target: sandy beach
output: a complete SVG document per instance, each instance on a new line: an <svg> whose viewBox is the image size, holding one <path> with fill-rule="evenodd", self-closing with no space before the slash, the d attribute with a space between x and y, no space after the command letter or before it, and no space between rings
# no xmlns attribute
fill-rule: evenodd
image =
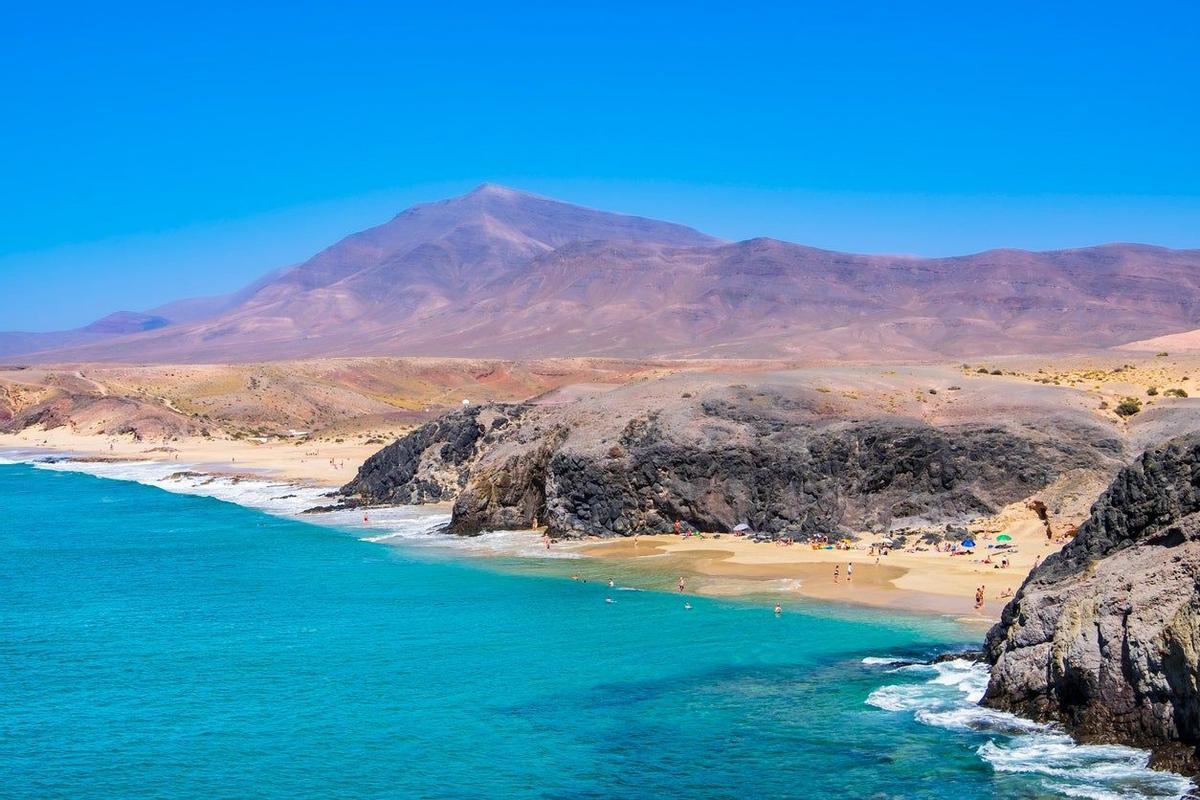
<svg viewBox="0 0 1200 800"><path fill-rule="evenodd" d="M649 588L673 589L679 574L687 579L687 592L715 596L772 596L784 602L795 597L945 615L985 624L997 618L1007 599L1001 595L1017 589L1036 561L1062 546L1047 539L1035 514L1017 503L995 517L973 525L979 544L970 555L952 555L932 549L892 550L885 556L872 555L869 548L883 539L866 535L846 550L814 549L809 545L762 543L730 534L683 537L672 535L554 543L555 550L569 550L595 563L593 576L610 568ZM74 433L62 428L0 435L0 450L33 448L88 458L174 462L215 474L242 475L251 473L322 487L340 486L350 480L364 459L379 449L380 444L235 440L181 436L165 442L135 441L127 436L99 436ZM1009 548L997 550L988 547L1002 531L1012 537ZM981 585L986 587L984 608L974 608L974 592ZM1007 568L998 567L1002 554L1011 561ZM847 567L854 564L853 577L847 581ZM834 566L839 567L840 579L834 582ZM529 538L536 541L541 534L530 531ZM512 555L500 548L496 556Z"/></svg>
<svg viewBox="0 0 1200 800"><path fill-rule="evenodd" d="M688 592L717 596L771 594L814 599L955 616L964 621L989 622L997 618L1008 598L1002 595L1016 591L1036 562L1062 546L1047 540L1041 523L1032 512L1011 507L988 524L1012 537L1008 548L995 549L997 533L983 532L970 554L955 555L930 549L891 550L887 555L871 555L871 546L883 540L866 535L846 550L815 549L803 544L783 546L773 542L757 542L728 534L699 536L660 535L582 544L562 544L595 559L611 559L622 569L685 576ZM975 589L986 586L984 608L975 609ZM1010 560L1007 569L999 565L1004 555ZM851 579L847 574L851 563L854 567ZM839 579L834 579L834 567L838 567Z"/></svg>
<svg viewBox="0 0 1200 800"><path fill-rule="evenodd" d="M341 486L351 479L363 461L381 447L380 443L284 440L260 441L193 437L181 437L160 441L136 441L127 436L102 436L73 433L63 427L46 431L30 429L17 434L0 434L0 450L44 449L56 453L92 458L168 462L176 461L215 474L261 473L265 476L325 487Z"/></svg>

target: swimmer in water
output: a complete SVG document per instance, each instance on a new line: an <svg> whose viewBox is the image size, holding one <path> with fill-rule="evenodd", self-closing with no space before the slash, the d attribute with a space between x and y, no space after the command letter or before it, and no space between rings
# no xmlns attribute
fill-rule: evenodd
<svg viewBox="0 0 1200 800"><path fill-rule="evenodd" d="M610 604L615 602L614 601L612 598L607 598L606 597L605 602Z"/></svg>
<svg viewBox="0 0 1200 800"><path fill-rule="evenodd" d="M611 588L615 586L615 582L613 578L608 579L608 586Z"/></svg>
<svg viewBox="0 0 1200 800"><path fill-rule="evenodd" d="M782 611L782 606L778 603L777 603L774 608L774 613L777 615L781 615Z"/></svg>
<svg viewBox="0 0 1200 800"><path fill-rule="evenodd" d="M684 606L685 610L691 610L692 608L692 604L691 606L690 602L685 602Z"/></svg>

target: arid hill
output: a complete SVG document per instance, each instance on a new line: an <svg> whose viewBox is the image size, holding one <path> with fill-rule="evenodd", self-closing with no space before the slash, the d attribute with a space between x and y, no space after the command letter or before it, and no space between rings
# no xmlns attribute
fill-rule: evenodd
<svg viewBox="0 0 1200 800"><path fill-rule="evenodd" d="M462 403L525 401L567 386L609 386L672 371L671 365L588 359L562 359L551 362L507 362L466 359L381 359L359 358L231 365L71 365L49 368L0 366L0 433L63 429L92 436L131 436L139 440L170 440L185 436L240 437L278 437L299 430L322 436L389 434L405 430Z"/></svg>
<svg viewBox="0 0 1200 800"><path fill-rule="evenodd" d="M535 518L559 537L667 532L676 519L708 531L729 531L740 523L773 535L967 522L1036 496L1051 508L1056 519L1077 518L1119 467L1145 440L1157 440L1164 430L1195 430L1200 424L1195 400L1170 396L1126 419L1098 401L1094 391L1044 381L1037 373L986 374L967 368L921 366L892 369L852 367L746 372L680 372L555 404L501 404L463 409L428 423L373 455L344 489L350 503L416 503L454 499L453 531L468 534L495 529L531 527Z"/></svg>
<svg viewBox="0 0 1200 800"><path fill-rule="evenodd" d="M144 315L127 314L66 334L0 334L0 354L17 361L234 362L361 355L529 358L585 355L630 358L714 357L888 360L1096 350L1200 327L1200 251L1122 244L1047 252L1004 250L937 259L844 254L763 238L729 244L679 225L587 209L487 184L462 197L413 207L383 225L349 236L300 265L268 275L238 294L216 300L175 303Z"/></svg>

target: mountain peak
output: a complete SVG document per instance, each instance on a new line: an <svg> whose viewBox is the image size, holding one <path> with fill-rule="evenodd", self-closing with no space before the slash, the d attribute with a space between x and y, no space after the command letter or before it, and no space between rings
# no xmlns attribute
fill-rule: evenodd
<svg viewBox="0 0 1200 800"><path fill-rule="evenodd" d="M528 196L528 194L515 189L495 183L483 182L464 197L487 197L510 198L521 196Z"/></svg>

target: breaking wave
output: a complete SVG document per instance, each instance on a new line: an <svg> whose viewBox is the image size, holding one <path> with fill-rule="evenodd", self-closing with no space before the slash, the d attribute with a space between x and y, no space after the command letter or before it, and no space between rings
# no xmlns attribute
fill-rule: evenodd
<svg viewBox="0 0 1200 800"><path fill-rule="evenodd" d="M1189 778L1149 769L1150 753L1125 746L1080 744L1052 725L1036 722L978 705L987 687L989 673L985 664L953 659L944 663L898 666L886 671L889 675L923 677L921 681L884 685L871 692L865 703L885 711L910 713L917 722L960 733L978 734L988 737L975 752L997 772L1020 773L1041 778L1043 788L1060 796L1098 800L1179 800L1195 788ZM889 657L869 657L862 660L863 665L880 667L892 666L903 661Z"/></svg>

